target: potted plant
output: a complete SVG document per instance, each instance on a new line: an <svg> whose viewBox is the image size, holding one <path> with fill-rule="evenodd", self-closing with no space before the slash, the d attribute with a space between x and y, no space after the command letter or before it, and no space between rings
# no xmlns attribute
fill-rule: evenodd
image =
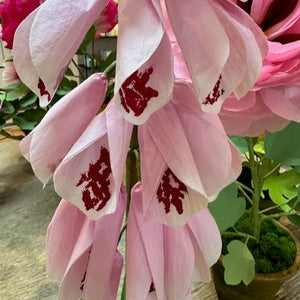
<svg viewBox="0 0 300 300"><path fill-rule="evenodd" d="M300 244L291 233L278 222L280 217L285 216L294 224L300 226L300 168L300 146L297 142L300 137L300 123L291 122L284 130L274 133L268 133L264 137L250 138L232 137L233 142L239 147L244 159L242 174L236 182L225 188L214 202L210 203L209 207L216 220L222 235L223 245L222 255L219 261L213 268L213 275L218 295L222 300L231 299L272 299L284 281L293 275L300 268Z"/></svg>

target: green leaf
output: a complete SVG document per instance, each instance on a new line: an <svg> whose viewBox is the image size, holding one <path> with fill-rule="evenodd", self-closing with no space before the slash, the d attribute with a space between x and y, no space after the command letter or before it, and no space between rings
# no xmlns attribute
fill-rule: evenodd
<svg viewBox="0 0 300 300"><path fill-rule="evenodd" d="M291 207L285 203L297 196L298 191L296 186L300 183L300 174L294 169L289 170L283 173L273 174L267 177L264 182L263 190L269 190L269 195L272 201L276 204L280 205L283 210L287 212L291 211Z"/></svg>
<svg viewBox="0 0 300 300"><path fill-rule="evenodd" d="M297 215L289 215L288 217L289 221L296 225L297 226L299 226L300 228L300 216L299 214Z"/></svg>
<svg viewBox="0 0 300 300"><path fill-rule="evenodd" d="M22 98L27 95L30 91L28 87L23 84L20 84L17 88L11 91L7 92L5 100L7 101L11 101Z"/></svg>
<svg viewBox="0 0 300 300"><path fill-rule="evenodd" d="M300 124L295 122L291 122L286 128L278 132L274 133L267 133L265 140L265 146L266 156L282 164L292 166L300 166L300 142L299 144L300 136Z"/></svg>
<svg viewBox="0 0 300 300"><path fill-rule="evenodd" d="M246 153L247 151L248 153L248 147L247 142L244 138L236 136L229 136L230 140L233 142L240 152L242 154Z"/></svg>
<svg viewBox="0 0 300 300"><path fill-rule="evenodd" d="M15 112L15 108L11 102L5 101L4 101L3 105L5 114L13 114Z"/></svg>
<svg viewBox="0 0 300 300"><path fill-rule="evenodd" d="M93 40L96 32L94 25L89 30L85 37L76 53L78 55L84 55L86 53L88 44Z"/></svg>
<svg viewBox="0 0 300 300"><path fill-rule="evenodd" d="M35 104L38 99L37 95L36 95L33 93L29 93L29 94L25 96L21 101L20 99L20 104L21 108L25 108L34 104Z"/></svg>
<svg viewBox="0 0 300 300"><path fill-rule="evenodd" d="M124 276L123 283L122 291L121 296L121 300L126 300L126 276Z"/></svg>
<svg viewBox="0 0 300 300"><path fill-rule="evenodd" d="M235 183L232 183L221 191L218 196L216 200L208 204L208 208L215 219L220 231L224 231L235 224L238 220L243 214L246 208L246 200L241 197L237 198L237 187Z"/></svg>
<svg viewBox="0 0 300 300"><path fill-rule="evenodd" d="M242 280L246 286L254 279L255 275L255 261L251 253L248 248L245 244L238 240L233 240L228 244L227 248L229 253L223 257L223 261L224 269L225 267L224 278L225 282L229 285L238 285Z"/></svg>
<svg viewBox="0 0 300 300"><path fill-rule="evenodd" d="M44 109L40 108L35 108L37 109L29 109L24 112L20 113L16 116L13 118L13 122L22 129L25 130L32 130L41 120L44 116L46 112Z"/></svg>

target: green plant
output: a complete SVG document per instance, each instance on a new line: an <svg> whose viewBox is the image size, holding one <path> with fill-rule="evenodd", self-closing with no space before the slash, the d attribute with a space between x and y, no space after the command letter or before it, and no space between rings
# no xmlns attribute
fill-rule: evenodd
<svg viewBox="0 0 300 300"><path fill-rule="evenodd" d="M223 263L225 270L225 283L233 285L238 284L242 281L247 285L254 279L255 271L259 273L272 273L287 269L295 260L296 247L293 240L286 231L278 227L273 221L283 216L287 216L292 223L300 226L300 146L298 142L300 138L300 124L292 122L284 130L274 133L268 133L265 137L251 138L232 137L232 140L239 149L244 158L243 171L238 180L227 187L220 193L215 201L209 204L210 211L215 218L222 235L223 245L222 252L224 256Z"/></svg>

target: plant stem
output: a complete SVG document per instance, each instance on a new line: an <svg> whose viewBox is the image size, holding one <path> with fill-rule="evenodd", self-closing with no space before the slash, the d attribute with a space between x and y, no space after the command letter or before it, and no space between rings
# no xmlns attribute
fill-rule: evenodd
<svg viewBox="0 0 300 300"><path fill-rule="evenodd" d="M116 63L116 61L112 62L103 72L104 73L107 78L108 76L111 72L111 71L115 69Z"/></svg>
<svg viewBox="0 0 300 300"><path fill-rule="evenodd" d="M237 185L237 186L239 190L249 202L252 206L253 202L251 198L249 196L244 190L242 187L243 186Z"/></svg>
<svg viewBox="0 0 300 300"><path fill-rule="evenodd" d="M279 165L275 165L277 166L274 168L265 175L264 176L263 178L264 180L279 168L280 168L281 164L277 164Z"/></svg>
<svg viewBox="0 0 300 300"><path fill-rule="evenodd" d="M280 204L270 207L266 208L267 209L262 210L258 213L263 214L264 214L264 213L269 211L272 210L279 208L285 205L289 205L287 204L293 200L295 199L290 199L290 200L284 203Z"/></svg>
<svg viewBox="0 0 300 300"><path fill-rule="evenodd" d="M263 169L260 161L256 161L254 150L254 146L253 139L248 137L247 141L249 154L249 163L251 172L253 187L254 191L252 199L253 203L251 213L251 221L252 233L255 238L259 239L260 234L261 222L259 215L259 205L262 188L263 182Z"/></svg>
<svg viewBox="0 0 300 300"><path fill-rule="evenodd" d="M83 80L85 79L85 75L84 74L78 65L75 61L76 60L72 59L72 62L78 71Z"/></svg>
<svg viewBox="0 0 300 300"><path fill-rule="evenodd" d="M241 237L249 239L257 240L257 238L256 237L245 233L239 232L230 232L226 231L221 233L223 234L221 235L226 236L232 236Z"/></svg>
<svg viewBox="0 0 300 300"><path fill-rule="evenodd" d="M127 155L126 166L126 182L127 198L126 217L126 221L128 216L130 204L131 194L131 190L134 185L140 180L139 175L137 171L139 166L139 158L136 152L138 148L137 130L137 126L134 126L130 144L130 148Z"/></svg>
<svg viewBox="0 0 300 300"><path fill-rule="evenodd" d="M269 215L264 216L263 215L262 220L270 219L274 219L279 218L283 216L286 216L299 215L299 214L295 212L295 213L286 212L282 212L280 213Z"/></svg>

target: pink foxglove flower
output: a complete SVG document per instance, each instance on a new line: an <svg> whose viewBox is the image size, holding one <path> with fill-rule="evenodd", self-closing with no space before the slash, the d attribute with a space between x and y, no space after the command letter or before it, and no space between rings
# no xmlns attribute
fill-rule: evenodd
<svg viewBox="0 0 300 300"><path fill-rule="evenodd" d="M300 2L292 0L287 3L280 1L254 0L243 3L238 0L233 1L246 10L259 26L260 26L268 38L269 50L268 54L263 62L263 68L261 74L252 90L243 98L238 100L231 96L224 104L220 115L226 130L229 134L248 135L256 136L266 131L276 131L282 129L291 120L300 121L300 51Z"/></svg>
<svg viewBox="0 0 300 300"><path fill-rule="evenodd" d="M209 0L202 1L160 0L149 1L145 0L138 1L131 0L119 2L119 18L118 55L115 92L117 105L124 115L126 119L137 124L144 123L152 113L160 108L170 100L174 84L173 55L166 27L166 17L164 21L163 11L167 14L192 78L201 105L204 110L217 112L225 98L233 91L240 98L250 89L255 82L261 70L261 59L265 56L267 49L265 37L250 17L235 5L227 1ZM130 14L134 11L139 11L137 17L133 18Z"/></svg>
<svg viewBox="0 0 300 300"><path fill-rule="evenodd" d="M176 80L171 101L158 111L152 114L146 123L139 126L139 141L141 156L141 170L143 189L143 207L146 220L153 220L174 226L182 226L192 214L197 212L207 205L207 198L216 194L224 187L237 178L241 170L241 159L238 151L229 140L217 115L203 112L197 100L197 94L189 82ZM217 167L213 167L216 163L216 156L218 160Z"/></svg>
<svg viewBox="0 0 300 300"><path fill-rule="evenodd" d="M106 214L114 212L116 208L119 190L123 178L123 174L133 126L125 120L115 106L112 101L104 111L96 116L88 126L64 158L54 173L54 181L55 189L58 194L74 204L78 207L91 219L95 220Z"/></svg>
<svg viewBox="0 0 300 300"><path fill-rule="evenodd" d="M20 81L18 74L16 72L15 67L13 61L6 61L3 63L4 69L2 73L2 80L4 84L5 85L9 85Z"/></svg>
<svg viewBox="0 0 300 300"><path fill-rule="evenodd" d="M189 222L185 226L178 228L173 228L154 222L145 222L143 217L142 198L142 186L139 182L132 190L132 197L130 210L128 219L127 236L126 267L126 297L131 300L161 299L170 300L186 300L191 299L190 291L191 283L197 281L210 281L210 275L209 267L217 261L221 251L221 240L218 228L213 218L210 214L207 208L205 208L190 218Z"/></svg>
<svg viewBox="0 0 300 300"><path fill-rule="evenodd" d="M45 185L52 176L57 167L74 144L95 116L103 101L106 93L107 83L105 76L98 74L94 74L58 102L51 108L40 123L27 137L23 139L20 145L21 152L31 164L36 175Z"/></svg>
<svg viewBox="0 0 300 300"><path fill-rule="evenodd" d="M72 58L89 29L106 6L109 0L83 0L79 1L67 0L63 1L57 0L47 0L36 10L26 18L18 28L15 34L13 49L13 53L16 69L22 81L33 91L40 97L41 106L46 106L51 100Z"/></svg>
<svg viewBox="0 0 300 300"><path fill-rule="evenodd" d="M106 216L97 221L91 221L76 207L62 199L48 228L47 237L47 270L50 277L61 281L58 298L60 300L70 300L82 298L86 300L96 300L100 299L115 300L117 297L117 293L123 262L121 254L116 250L126 204L126 193L124 187L121 190L117 208L115 213Z"/></svg>
<svg viewBox="0 0 300 300"><path fill-rule="evenodd" d="M243 96L254 84L261 69L261 61L267 50L264 36L250 17L235 5L230 2L221 0L190 1L184 2L180 0L165 0L169 18L187 64L201 104L206 111L218 111L223 100L233 91L239 97ZM150 1L144 0L136 1L120 1L119 10L118 56L115 91L117 107L122 111L126 119L137 124L145 122L151 114L169 101L172 92L174 80L173 63L173 55L163 18L164 2L159 0ZM73 1L48 0L26 19L16 32L14 47L14 57L17 71L22 81L40 96L42 104L46 105L51 99L72 57L87 31L107 4L108 0L90 0L80 1L80 5Z"/></svg>
<svg viewBox="0 0 300 300"><path fill-rule="evenodd" d="M112 0L110 0L94 24L96 31L96 32L95 38L100 38L102 33L106 33L110 31L116 26L117 22L118 15L118 11L116 3Z"/></svg>
<svg viewBox="0 0 300 300"><path fill-rule="evenodd" d="M7 43L6 48L12 49L13 45L13 41L16 29L25 18L40 5L40 0L5 0L0 3L0 13L2 32L1 39Z"/></svg>

